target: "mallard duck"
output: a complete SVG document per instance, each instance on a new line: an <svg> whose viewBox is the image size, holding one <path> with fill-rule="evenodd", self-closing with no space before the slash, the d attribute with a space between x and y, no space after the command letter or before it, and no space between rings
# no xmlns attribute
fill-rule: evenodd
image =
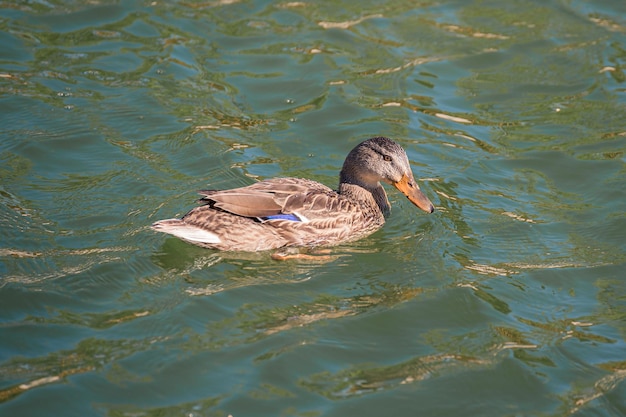
<svg viewBox="0 0 626 417"><path fill-rule="evenodd" d="M219 250L256 252L286 247L305 247L328 246L360 239L374 232L384 224L386 215L390 212L390 204L381 182L391 184L401 192L416 206L428 213L434 212L433 204L421 191L414 179L406 153L400 145L386 137L374 137L359 144L347 155L340 174L338 191L334 191L328 187L312 180L296 178L279 178L263 180L249 186L227 190L209 190L199 191L201 205L193 209L180 219L168 219L154 222L152 229L170 234L195 245Z"/></svg>

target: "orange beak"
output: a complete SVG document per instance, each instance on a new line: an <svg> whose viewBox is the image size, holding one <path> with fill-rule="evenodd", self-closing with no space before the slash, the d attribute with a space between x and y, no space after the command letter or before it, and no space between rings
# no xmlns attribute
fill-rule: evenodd
<svg viewBox="0 0 626 417"><path fill-rule="evenodd" d="M397 182L391 184L405 195L412 203L424 211L428 213L432 213L434 211L434 207L430 200L424 195L417 185L412 175L404 174L402 178Z"/></svg>

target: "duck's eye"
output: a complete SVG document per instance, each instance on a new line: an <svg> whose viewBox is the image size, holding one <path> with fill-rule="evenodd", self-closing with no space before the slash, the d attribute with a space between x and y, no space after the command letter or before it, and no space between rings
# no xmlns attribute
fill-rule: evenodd
<svg viewBox="0 0 626 417"><path fill-rule="evenodd" d="M388 155L384 155L383 158L386 161L392 161L392 157Z"/></svg>

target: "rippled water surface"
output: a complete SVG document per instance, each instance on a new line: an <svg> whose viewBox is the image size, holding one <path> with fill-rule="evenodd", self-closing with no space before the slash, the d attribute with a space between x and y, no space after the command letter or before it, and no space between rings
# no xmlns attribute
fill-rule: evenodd
<svg viewBox="0 0 626 417"><path fill-rule="evenodd" d="M593 416L626 416L626 2L619 0L286 2L258 1L24 1L0 3L0 415L5 416ZM358 142L374 135L391 136L406 148L416 176L438 210L432 215L423 214L395 190L388 191L394 209L384 229L363 240L335 248L327 258L278 262L266 255L223 254L195 247L148 229L154 220L182 215L195 204L197 189L238 187L275 176L309 177L334 187L345 155Z"/></svg>

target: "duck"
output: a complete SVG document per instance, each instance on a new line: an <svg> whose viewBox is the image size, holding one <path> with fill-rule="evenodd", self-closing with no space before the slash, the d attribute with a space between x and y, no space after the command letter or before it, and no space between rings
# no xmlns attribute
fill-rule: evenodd
<svg viewBox="0 0 626 417"><path fill-rule="evenodd" d="M269 251L274 249L299 247L304 248L327 247L355 241L373 233L382 227L392 208L382 183L390 184L406 196L410 202L427 213L434 213L434 206L415 181L405 149L390 138L380 136L368 139L355 146L348 154L340 172L338 189L334 190L318 182L308 179L288 177L266 179L244 187L222 190L200 190L199 205L180 218L160 220L152 224L152 229L172 235L184 241L201 247L223 251L252 252Z"/></svg>

